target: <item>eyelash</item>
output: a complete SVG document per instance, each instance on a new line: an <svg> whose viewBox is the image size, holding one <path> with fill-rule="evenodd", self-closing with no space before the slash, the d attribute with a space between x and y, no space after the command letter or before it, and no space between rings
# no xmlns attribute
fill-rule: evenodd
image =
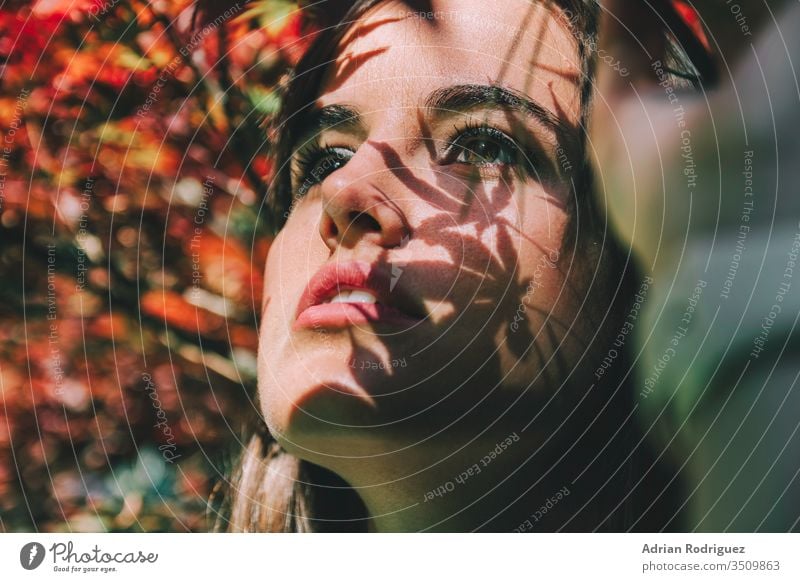
<svg viewBox="0 0 800 582"><path fill-rule="evenodd" d="M490 171L509 166L518 169L522 178L536 175L536 157L532 153L524 151L516 141L504 132L485 124L469 122L460 128L456 127L446 142L446 147L440 163L445 164L460 164ZM299 150L295 155L296 168L293 174L300 195L304 195L310 188L322 182L329 175L344 166L355 152L346 147L330 146L322 146L318 143L312 143ZM459 155L467 153L480 154L463 143L472 138L482 138L504 148L509 160L505 162L470 162L458 160Z"/></svg>
<svg viewBox="0 0 800 582"><path fill-rule="evenodd" d="M313 143L297 151L295 158L296 169L293 173L293 178L296 182L300 195L305 194L311 187L320 183L329 175L345 165L354 152L345 147L323 146L317 143ZM328 168L322 165L327 160L332 160ZM342 156L340 152L348 152L349 156ZM320 173L315 172L319 167L323 167Z"/></svg>
<svg viewBox="0 0 800 582"><path fill-rule="evenodd" d="M526 151L511 137L504 132L490 125L469 121L463 128L456 127L447 141L448 145L445 151L444 159L445 163L460 163L481 168L516 167L525 175L530 175L533 171L536 159L532 153ZM508 161L502 162L482 162L474 163L457 161L458 155L465 153L472 153L480 156L480 153L466 146L464 142L474 138L481 138L505 149Z"/></svg>

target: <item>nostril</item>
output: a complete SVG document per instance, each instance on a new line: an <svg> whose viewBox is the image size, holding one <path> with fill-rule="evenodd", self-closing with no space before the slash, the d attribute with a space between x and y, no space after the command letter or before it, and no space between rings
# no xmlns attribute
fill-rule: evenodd
<svg viewBox="0 0 800 582"><path fill-rule="evenodd" d="M338 237L339 230L334 220L330 220L327 224L327 231L328 229L327 235L331 237Z"/></svg>
<svg viewBox="0 0 800 582"><path fill-rule="evenodd" d="M350 226L366 232L381 232L381 227L378 221L368 213L354 211L349 214L349 220Z"/></svg>

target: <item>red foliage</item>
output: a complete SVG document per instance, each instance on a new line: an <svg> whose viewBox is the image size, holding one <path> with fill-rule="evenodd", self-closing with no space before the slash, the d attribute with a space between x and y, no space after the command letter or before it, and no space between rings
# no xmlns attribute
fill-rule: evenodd
<svg viewBox="0 0 800 582"><path fill-rule="evenodd" d="M237 442L231 431L251 404L263 268L270 239L257 217L271 166L268 149L236 136L263 135L263 128L250 121L270 115L271 92L305 46L300 17L285 0L262 0L221 20L194 20L195 8L186 0L167 2L79 0L40 0L30 5L0 8L0 134L0 261L7 275L0 289L0 396L0 530L203 530L210 488L225 468L219 464L224 448Z"/></svg>

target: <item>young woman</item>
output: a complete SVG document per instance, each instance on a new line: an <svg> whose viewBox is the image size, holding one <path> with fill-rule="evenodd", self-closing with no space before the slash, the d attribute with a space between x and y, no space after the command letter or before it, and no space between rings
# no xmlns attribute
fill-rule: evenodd
<svg viewBox="0 0 800 582"><path fill-rule="evenodd" d="M259 363L259 396L263 414L231 482L227 510L218 527L232 531L521 531L661 529L667 523L680 527L674 495L679 480L637 427L631 390L626 386L625 342L648 288L648 279L636 275L628 256L620 251L594 206L585 134L596 60L598 5L584 0L484 2L480 0L366 1L327 4L319 13L323 28L293 74L278 125L278 172L269 205L281 228L268 256Z"/></svg>

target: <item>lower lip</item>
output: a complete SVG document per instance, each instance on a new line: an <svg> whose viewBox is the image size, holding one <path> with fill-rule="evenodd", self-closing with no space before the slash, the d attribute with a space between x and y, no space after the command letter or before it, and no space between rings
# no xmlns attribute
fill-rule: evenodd
<svg viewBox="0 0 800 582"><path fill-rule="evenodd" d="M297 318L294 324L295 329L321 329L344 328L351 326L370 324L382 324L405 327L410 327L418 323L418 319L409 316L393 308L381 304L359 303L330 303L313 306L304 310Z"/></svg>

